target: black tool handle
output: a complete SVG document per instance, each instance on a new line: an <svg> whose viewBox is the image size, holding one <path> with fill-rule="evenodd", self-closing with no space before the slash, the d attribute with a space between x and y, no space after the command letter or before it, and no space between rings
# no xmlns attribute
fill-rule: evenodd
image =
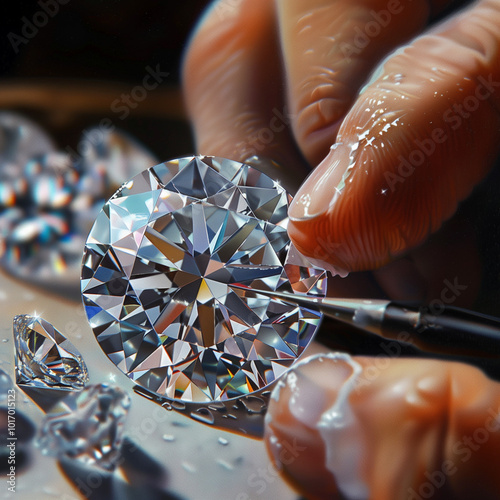
<svg viewBox="0 0 500 500"><path fill-rule="evenodd" d="M385 311L382 326L383 333L390 337L406 341L423 351L451 355L456 355L486 358L500 358L500 319L470 311L449 306L441 308L434 313L425 307L410 307L396 303L389 303Z"/></svg>

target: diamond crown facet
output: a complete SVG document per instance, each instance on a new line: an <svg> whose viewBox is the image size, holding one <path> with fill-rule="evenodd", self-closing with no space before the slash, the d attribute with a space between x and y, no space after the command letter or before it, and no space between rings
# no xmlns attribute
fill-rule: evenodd
<svg viewBox="0 0 500 500"><path fill-rule="evenodd" d="M279 184L249 165L215 157L190 157L170 161L153 167L124 184L102 209L87 240L82 269L82 292L89 321L99 343L111 360L134 381L148 390L169 398L190 401L209 401L230 399L262 389L279 377L307 346L321 318L318 313L263 296L252 290L243 290L239 287L325 295L325 271L304 265L292 251L287 232L287 209L291 198Z"/></svg>

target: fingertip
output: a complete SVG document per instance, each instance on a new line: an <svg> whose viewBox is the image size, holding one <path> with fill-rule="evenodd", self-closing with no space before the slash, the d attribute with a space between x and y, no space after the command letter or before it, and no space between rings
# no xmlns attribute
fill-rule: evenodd
<svg viewBox="0 0 500 500"><path fill-rule="evenodd" d="M310 499L336 499L345 498L339 493L338 479L332 471L333 466L338 472L344 490L359 492L363 487L358 481L358 455L349 457L344 453L349 445L356 446L357 441L351 429L345 432L346 439L342 437L333 443L325 441L325 437L337 423L340 429L350 419L351 415L348 410L349 402L337 397L340 386L349 385L354 373L360 368L348 355L337 353L315 355L305 359L290 371L274 390L266 419L266 444L272 458L286 480ZM330 417L336 419L335 410L331 412L332 408L338 408L340 419L331 425ZM354 473L349 472L346 467L354 467ZM335 406L335 400L340 401L340 405ZM338 460L342 455L342 463Z"/></svg>
<svg viewBox="0 0 500 500"><path fill-rule="evenodd" d="M267 0L219 0L210 7L192 38L183 62L183 86L185 103L193 128L197 151L203 154L225 157L237 161L244 161L251 156L267 157L285 166L289 176L301 180L308 170L298 154L289 129L287 112L283 102L280 57L276 29L274 2Z"/></svg>
<svg viewBox="0 0 500 500"><path fill-rule="evenodd" d="M425 497L431 488L436 500L483 498L497 498L500 485L495 469L495 458L500 440L500 384L488 379L479 369L463 364L424 359L399 359L395 343L385 343L389 357L353 357L339 353L322 354L307 358L292 369L274 391L266 420L266 443L278 469L299 492L312 499L373 498L388 500ZM429 478L436 478L440 479L438 486Z"/></svg>

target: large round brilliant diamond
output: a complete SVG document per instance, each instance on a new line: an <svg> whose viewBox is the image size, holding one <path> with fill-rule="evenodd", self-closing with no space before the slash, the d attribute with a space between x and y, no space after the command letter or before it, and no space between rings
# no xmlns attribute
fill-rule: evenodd
<svg viewBox="0 0 500 500"><path fill-rule="evenodd" d="M82 270L82 292L89 322L102 349L118 367L139 385L162 396L189 401L211 401L235 398L264 388L282 374L305 349L320 321L320 314L269 298L243 287L324 295L325 272L302 265L293 254L287 233L287 209L291 198L276 182L250 166L229 160L211 157L190 157L178 159L153 167L124 184L104 206L91 231L85 248Z"/></svg>

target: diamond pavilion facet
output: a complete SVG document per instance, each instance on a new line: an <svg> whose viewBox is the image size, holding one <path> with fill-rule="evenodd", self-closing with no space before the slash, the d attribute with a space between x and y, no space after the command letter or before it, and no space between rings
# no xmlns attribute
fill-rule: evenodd
<svg viewBox="0 0 500 500"><path fill-rule="evenodd" d="M190 401L209 401L230 399L264 388L282 374L305 349L321 319L319 313L254 294L231 285L324 296L326 281L325 271L306 267L289 253L290 243L287 233L287 209L291 198L276 182L252 167L234 161L210 157L191 157L174 160L151 168L126 183L105 205L97 219L87 241L82 267L82 291L89 321L101 347L115 364L139 385L168 398Z"/></svg>

